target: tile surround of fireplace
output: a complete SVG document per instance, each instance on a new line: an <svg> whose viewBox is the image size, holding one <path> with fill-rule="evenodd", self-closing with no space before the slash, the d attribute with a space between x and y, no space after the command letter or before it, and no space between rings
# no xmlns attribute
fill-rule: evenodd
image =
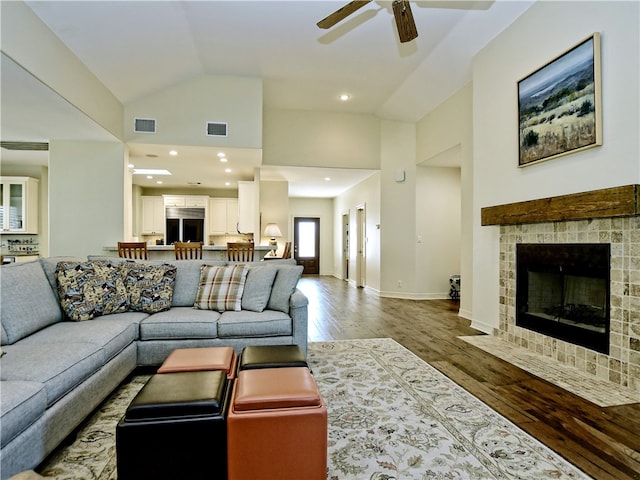
<svg viewBox="0 0 640 480"><path fill-rule="evenodd" d="M640 216L591 219L505 225L500 226L500 313L499 328L493 332L496 336L584 372L640 392ZM516 326L516 245L522 243L611 243L610 300L610 327L609 354L599 353L593 350Z"/></svg>

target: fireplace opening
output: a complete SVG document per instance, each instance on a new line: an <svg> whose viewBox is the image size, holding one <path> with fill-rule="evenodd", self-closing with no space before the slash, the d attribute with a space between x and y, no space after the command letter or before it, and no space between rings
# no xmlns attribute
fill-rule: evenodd
<svg viewBox="0 0 640 480"><path fill-rule="evenodd" d="M610 270L610 244L516 244L516 325L562 340L589 348L605 354L609 354Z"/></svg>

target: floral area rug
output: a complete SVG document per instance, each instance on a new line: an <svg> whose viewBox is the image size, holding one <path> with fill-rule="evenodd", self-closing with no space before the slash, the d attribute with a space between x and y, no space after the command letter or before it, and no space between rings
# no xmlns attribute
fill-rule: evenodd
<svg viewBox="0 0 640 480"><path fill-rule="evenodd" d="M310 343L308 359L327 407L329 418L328 480L526 479L589 479L586 475L390 338ZM82 479L115 480L115 427L130 402L148 377L139 376L119 389L81 430L75 443L57 452L40 472L45 477L60 479Z"/></svg>

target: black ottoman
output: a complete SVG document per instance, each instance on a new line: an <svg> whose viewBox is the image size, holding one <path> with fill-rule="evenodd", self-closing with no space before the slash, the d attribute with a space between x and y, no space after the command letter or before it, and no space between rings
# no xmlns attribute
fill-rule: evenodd
<svg viewBox="0 0 640 480"><path fill-rule="evenodd" d="M248 346L243 348L239 362L239 370L245 370L263 368L296 367L308 367L305 354L298 345L276 345L264 346Z"/></svg>
<svg viewBox="0 0 640 480"><path fill-rule="evenodd" d="M227 446L226 423L231 387L231 382L224 371L201 371L173 373L154 375L135 397L116 428L117 471L119 480L164 479L227 479Z"/></svg>

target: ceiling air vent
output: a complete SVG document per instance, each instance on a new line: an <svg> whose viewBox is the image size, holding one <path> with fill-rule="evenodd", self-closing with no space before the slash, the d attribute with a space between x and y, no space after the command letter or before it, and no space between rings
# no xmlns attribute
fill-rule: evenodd
<svg viewBox="0 0 640 480"><path fill-rule="evenodd" d="M207 136L222 136L227 137L227 130L228 124L220 122L207 122Z"/></svg>
<svg viewBox="0 0 640 480"><path fill-rule="evenodd" d="M134 133L156 133L156 119L140 118L134 118Z"/></svg>
<svg viewBox="0 0 640 480"><path fill-rule="evenodd" d="M49 145L47 142L37 142L15 141L1 141L0 144L1 147L8 150L29 151L48 151Z"/></svg>

